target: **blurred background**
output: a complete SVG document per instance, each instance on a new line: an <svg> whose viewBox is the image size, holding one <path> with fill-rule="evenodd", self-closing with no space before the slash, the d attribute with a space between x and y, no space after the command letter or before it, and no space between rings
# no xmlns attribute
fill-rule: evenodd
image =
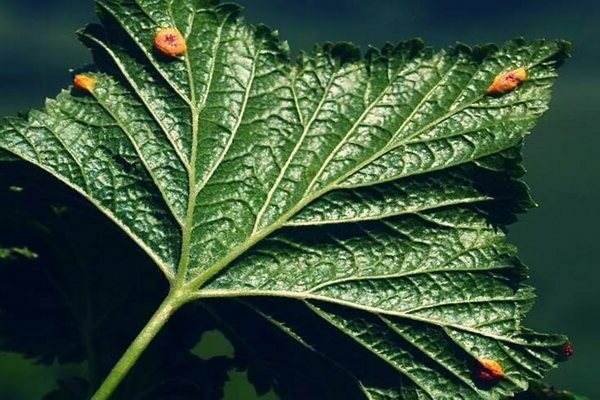
<svg viewBox="0 0 600 400"><path fill-rule="evenodd" d="M519 246L522 259L531 267L531 284L537 288L539 299L529 317L528 326L542 331L567 333L575 345L576 357L549 375L548 380L556 386L586 395L593 399L600 398L597 364L600 359L600 270L597 266L600 259L599 231L600 227L600 163L598 156L600 141L600 2L589 0L458 0L454 1L432 0L411 1L399 0L237 0L247 8L245 16L253 23L263 22L279 30L283 38L288 40L294 52L311 48L314 43L328 41L354 41L364 48L418 36L424 38L430 46L445 47L459 41L469 44L499 42L518 36L529 38L564 38L574 42L574 57L561 69L552 106L527 142L526 151L527 180L540 207L521 217L519 223L510 228L511 240ZM75 30L94 20L93 0L0 0L0 7L0 115L4 116L42 107L44 98L53 96L72 81L69 70L90 62L89 53L75 38ZM69 373L69 369L50 369L32 366L14 354L0 353L0 393L11 393L10 397L0 396L2 400L30 400L53 385L55 376ZM242 387L228 388L231 400L256 398L242 381Z"/></svg>

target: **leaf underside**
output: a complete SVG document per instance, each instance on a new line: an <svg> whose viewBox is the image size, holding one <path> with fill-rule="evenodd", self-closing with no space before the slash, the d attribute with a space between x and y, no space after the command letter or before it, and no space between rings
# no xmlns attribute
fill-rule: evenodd
<svg viewBox="0 0 600 400"><path fill-rule="evenodd" d="M168 280L195 288L198 298L238 298L258 316L305 349L323 355L329 368L341 370L353 384L357 399L497 399L526 389L529 382L557 363L565 337L533 333L520 325L535 298L532 289L523 284L527 272L504 237L503 227L533 204L523 183L520 150L524 138L548 106L556 68L569 53L566 42L513 40L501 46L468 47L463 45L435 52L416 39L361 53L351 43L324 44L292 61L287 45L266 27L249 25L240 18L240 7L196 0L96 0L101 25L89 25L79 36L94 54L95 66L85 72L98 81L91 94L69 88L47 103L44 111L32 111L27 118L7 118L0 126L0 151L37 165L78 192L127 233L154 261ZM153 51L153 37L161 27L177 27L187 39L188 54L169 60ZM500 72L520 67L528 69L529 79L515 91L495 97L485 95L487 87ZM503 367L506 377L485 385L473 375L480 358L496 359ZM376 379L367 375L364 366L343 356L357 352L391 374L391 379ZM256 298L297 302L307 315L285 313ZM322 326L329 335L318 337ZM341 342L345 351L332 350Z"/></svg>

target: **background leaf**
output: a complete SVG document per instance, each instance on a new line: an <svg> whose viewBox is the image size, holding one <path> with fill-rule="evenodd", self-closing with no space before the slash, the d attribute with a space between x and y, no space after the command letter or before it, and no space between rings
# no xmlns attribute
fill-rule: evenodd
<svg viewBox="0 0 600 400"><path fill-rule="evenodd" d="M530 389L526 392L516 396L516 399L523 400L586 400L586 398L566 391L561 391L554 388L554 387L544 383L536 382L532 382Z"/></svg>
<svg viewBox="0 0 600 400"><path fill-rule="evenodd" d="M89 399L90 392L109 371L164 296L167 288L160 274L150 264L148 258L127 240L119 230L57 182L24 165L11 164L0 167L0 206L3 212L0 218L0 243L22 247L26 243L37 252L35 258L16 255L10 260L0 262L0 350L20 353L39 365L78 364L71 372L81 376L60 379L56 390L49 394L46 399ZM228 372L233 365L232 360L221 356L205 361L190 353L204 332L215 327L209 323L211 318L198 310L182 310L153 344L134 372L125 382L115 399L221 399ZM8 189L15 182L24 183L20 191ZM41 194L36 190L39 186L47 189Z"/></svg>

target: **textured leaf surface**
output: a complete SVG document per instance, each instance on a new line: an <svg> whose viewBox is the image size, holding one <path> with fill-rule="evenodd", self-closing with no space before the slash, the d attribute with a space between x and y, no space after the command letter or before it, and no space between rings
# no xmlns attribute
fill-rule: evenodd
<svg viewBox="0 0 600 400"><path fill-rule="evenodd" d="M194 289L197 298L254 297L295 299L335 337L340 337L397 376L384 384L357 371L349 373L363 399L498 398L521 390L555 364L565 338L531 333L520 325L533 300L533 290L522 283L527 274L500 228L532 203L522 182L519 151L523 139L547 107L556 67L568 53L564 42L514 40L498 48L491 46L472 49L462 45L436 52L416 40L369 50L363 57L352 44L325 44L291 62L286 44L267 28L250 26L239 18L239 7L192 0L96 0L102 25L92 25L81 32L81 39L93 51L97 67L87 73L98 81L91 94L69 89L25 119L9 118L0 126L0 148L51 173L86 198L127 233L152 258L168 279ZM152 49L154 34L163 27L176 27L186 36L189 52L179 59L166 59ZM515 91L499 97L486 96L486 89L498 73L520 67L528 69L530 79ZM474 378L479 358L495 359L504 367L505 377L486 385ZM284 334L307 345L306 351L329 352L308 342L309 333L286 328ZM287 324L264 311L261 317L287 328ZM327 358L334 365L340 354Z"/></svg>

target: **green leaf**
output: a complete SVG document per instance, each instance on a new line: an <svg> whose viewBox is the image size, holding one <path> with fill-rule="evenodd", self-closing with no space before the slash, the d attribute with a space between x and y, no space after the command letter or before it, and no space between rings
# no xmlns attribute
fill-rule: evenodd
<svg viewBox="0 0 600 400"><path fill-rule="evenodd" d="M414 40L370 50L363 56L351 43L325 44L293 61L286 44L266 27L249 25L239 17L239 7L210 1L176 0L96 0L101 25L91 25L80 33L82 41L93 51L96 65L86 73L98 82L89 94L72 88L47 103L45 111L32 111L27 119L9 118L0 126L0 148L41 168L81 194L118 226L159 266L171 286L205 303L210 299L261 297L297 304L328 334L325 338L295 327L295 315L262 311L259 316L277 324L289 338L324 356L328 366L342 365L362 398L499 398L523 390L557 362L565 337L533 333L520 325L534 298L532 289L525 285L526 271L501 230L532 203L522 182L519 150L523 139L548 106L556 68L568 54L569 45L559 41L511 41L501 46L469 47L462 45L438 52ZM162 27L177 27L186 37L189 52L180 58L166 59L153 49L154 35ZM520 67L528 69L529 79L516 90L501 96L487 96L486 89L499 73ZM503 368L506 376L486 385L476 378L477 359L495 359ZM347 355L360 353L394 378L378 379ZM334 345L343 341L344 355Z"/></svg>

